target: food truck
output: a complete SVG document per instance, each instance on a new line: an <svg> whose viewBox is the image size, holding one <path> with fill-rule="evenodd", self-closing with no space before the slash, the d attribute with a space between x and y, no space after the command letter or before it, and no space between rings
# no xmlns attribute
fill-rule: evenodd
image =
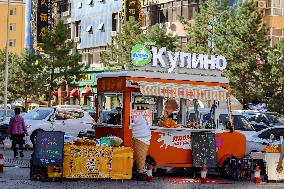
<svg viewBox="0 0 284 189"><path fill-rule="evenodd" d="M221 70L227 65L223 56L210 57L206 55L198 55L193 53L171 52L167 52L165 48L159 49L152 47L151 51L142 45L132 47L131 57L134 67L132 71L106 72L97 75L97 111L96 138L113 135L122 138L124 146L132 146L132 127L135 123L135 118L140 115L144 117L151 130L151 141L146 162L159 167L190 167L203 166L194 161L199 158L208 159L204 166L210 167L209 162L216 159L216 167L225 169L229 162L230 158L237 157L239 158L244 157L246 148L246 139L244 135L235 131L231 120L230 95L229 83L228 79L217 74ZM165 124L161 126L160 121L164 111L164 106L167 99L175 99L179 105L176 124L174 123ZM221 109L227 109L228 116L226 120L221 120L218 113ZM211 109L207 116L201 116L200 112L206 108ZM210 137L203 137L208 134L214 134ZM203 102L202 107L199 102ZM205 154L199 153L201 150Z"/></svg>

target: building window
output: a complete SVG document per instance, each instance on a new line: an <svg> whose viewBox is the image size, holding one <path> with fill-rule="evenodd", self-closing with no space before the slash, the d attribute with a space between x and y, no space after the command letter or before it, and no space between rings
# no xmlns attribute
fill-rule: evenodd
<svg viewBox="0 0 284 189"><path fill-rule="evenodd" d="M93 54L88 54L88 65L92 65L93 63Z"/></svg>
<svg viewBox="0 0 284 189"><path fill-rule="evenodd" d="M14 15L16 15L16 8L10 8L10 10L9 11L11 16Z"/></svg>
<svg viewBox="0 0 284 189"><path fill-rule="evenodd" d="M81 33L81 21L76 21L75 24L75 37L80 37Z"/></svg>
<svg viewBox="0 0 284 189"><path fill-rule="evenodd" d="M77 7L78 9L82 8L82 1L80 1L79 3L78 1Z"/></svg>
<svg viewBox="0 0 284 189"><path fill-rule="evenodd" d="M275 36L283 36L283 29L273 28L272 29L272 35Z"/></svg>
<svg viewBox="0 0 284 189"><path fill-rule="evenodd" d="M10 23L9 28L10 31L16 31L16 23Z"/></svg>
<svg viewBox="0 0 284 189"><path fill-rule="evenodd" d="M100 62L100 52L94 52L94 64L99 64Z"/></svg>
<svg viewBox="0 0 284 189"><path fill-rule="evenodd" d="M16 47L16 39L10 39L9 42L9 47Z"/></svg>
<svg viewBox="0 0 284 189"><path fill-rule="evenodd" d="M98 26L97 30L104 31L104 23L100 23Z"/></svg>
<svg viewBox="0 0 284 189"><path fill-rule="evenodd" d="M117 31L117 27L118 17L118 13L113 13L112 16L112 31Z"/></svg>
<svg viewBox="0 0 284 189"><path fill-rule="evenodd" d="M91 33L93 29L92 30L92 25L88 25L86 29L86 33L87 32Z"/></svg>
<svg viewBox="0 0 284 189"><path fill-rule="evenodd" d="M265 14L269 16L284 16L284 1L282 0L268 0L267 3L267 8L265 12L266 12Z"/></svg>
<svg viewBox="0 0 284 189"><path fill-rule="evenodd" d="M93 5L93 0L87 0L87 5Z"/></svg>

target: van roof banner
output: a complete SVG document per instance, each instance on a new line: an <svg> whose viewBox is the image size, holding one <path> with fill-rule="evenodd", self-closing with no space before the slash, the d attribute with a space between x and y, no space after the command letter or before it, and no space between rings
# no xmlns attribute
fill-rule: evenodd
<svg viewBox="0 0 284 189"><path fill-rule="evenodd" d="M227 90L221 87L217 86L212 86L190 85L182 85L166 83L157 83L143 82L139 82L139 87L142 94L146 96L161 96L171 98L195 99L204 100L213 100L224 101L226 100L226 96Z"/></svg>

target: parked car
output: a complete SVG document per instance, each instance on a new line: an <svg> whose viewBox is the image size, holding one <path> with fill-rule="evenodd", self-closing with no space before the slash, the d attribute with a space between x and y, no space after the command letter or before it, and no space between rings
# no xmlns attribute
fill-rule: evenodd
<svg viewBox="0 0 284 189"><path fill-rule="evenodd" d="M85 111L88 112L90 116L94 119L96 118L96 109L89 109Z"/></svg>
<svg viewBox="0 0 284 189"><path fill-rule="evenodd" d="M252 135L248 136L247 137L247 144L246 153L248 154L251 152L260 152L270 143L271 143L275 146L279 145L280 143L280 136L284 136L284 126L277 126L273 127L270 127L266 129L260 131Z"/></svg>
<svg viewBox="0 0 284 189"><path fill-rule="evenodd" d="M8 109L7 112L7 118L13 117L14 115L14 110L12 109ZM4 109L0 109L0 119L3 120L3 118L5 110Z"/></svg>
<svg viewBox="0 0 284 189"><path fill-rule="evenodd" d="M41 130L48 131L62 131L69 135L78 136L79 132L85 130L92 129L94 121L93 119L87 112L80 109L72 108L61 108L56 107L52 108L37 108L32 110L24 115L25 123L27 127L28 134L30 135L30 141L26 142L30 145L32 144L31 141L33 141L35 137L37 132ZM7 131L8 125L8 121L0 122L0 128L5 128Z"/></svg>
<svg viewBox="0 0 284 189"><path fill-rule="evenodd" d="M255 129L254 128L249 122L245 116L243 116L241 112L234 110L232 112L232 117L235 130L242 133L251 135L251 134L255 133ZM219 120L221 126L222 124L224 128L229 120L229 117L228 110L221 109L220 111L220 115ZM210 116L210 110L208 109L200 109L200 113L202 118L202 120L208 120ZM194 110L190 110L190 113L188 119L193 120L194 118Z"/></svg>
<svg viewBox="0 0 284 189"><path fill-rule="evenodd" d="M270 112L263 112L251 110L240 110L241 113L250 121L251 125L253 125L256 131L259 131L265 129L269 127L278 126L284 125L283 121L278 117L274 115Z"/></svg>

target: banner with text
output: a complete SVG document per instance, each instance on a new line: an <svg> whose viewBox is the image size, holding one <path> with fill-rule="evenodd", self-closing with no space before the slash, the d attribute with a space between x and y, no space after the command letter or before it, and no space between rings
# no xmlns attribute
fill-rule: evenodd
<svg viewBox="0 0 284 189"><path fill-rule="evenodd" d="M48 30L51 30L52 22L52 0L38 0L37 11L37 43L42 43L44 38L46 35Z"/></svg>

